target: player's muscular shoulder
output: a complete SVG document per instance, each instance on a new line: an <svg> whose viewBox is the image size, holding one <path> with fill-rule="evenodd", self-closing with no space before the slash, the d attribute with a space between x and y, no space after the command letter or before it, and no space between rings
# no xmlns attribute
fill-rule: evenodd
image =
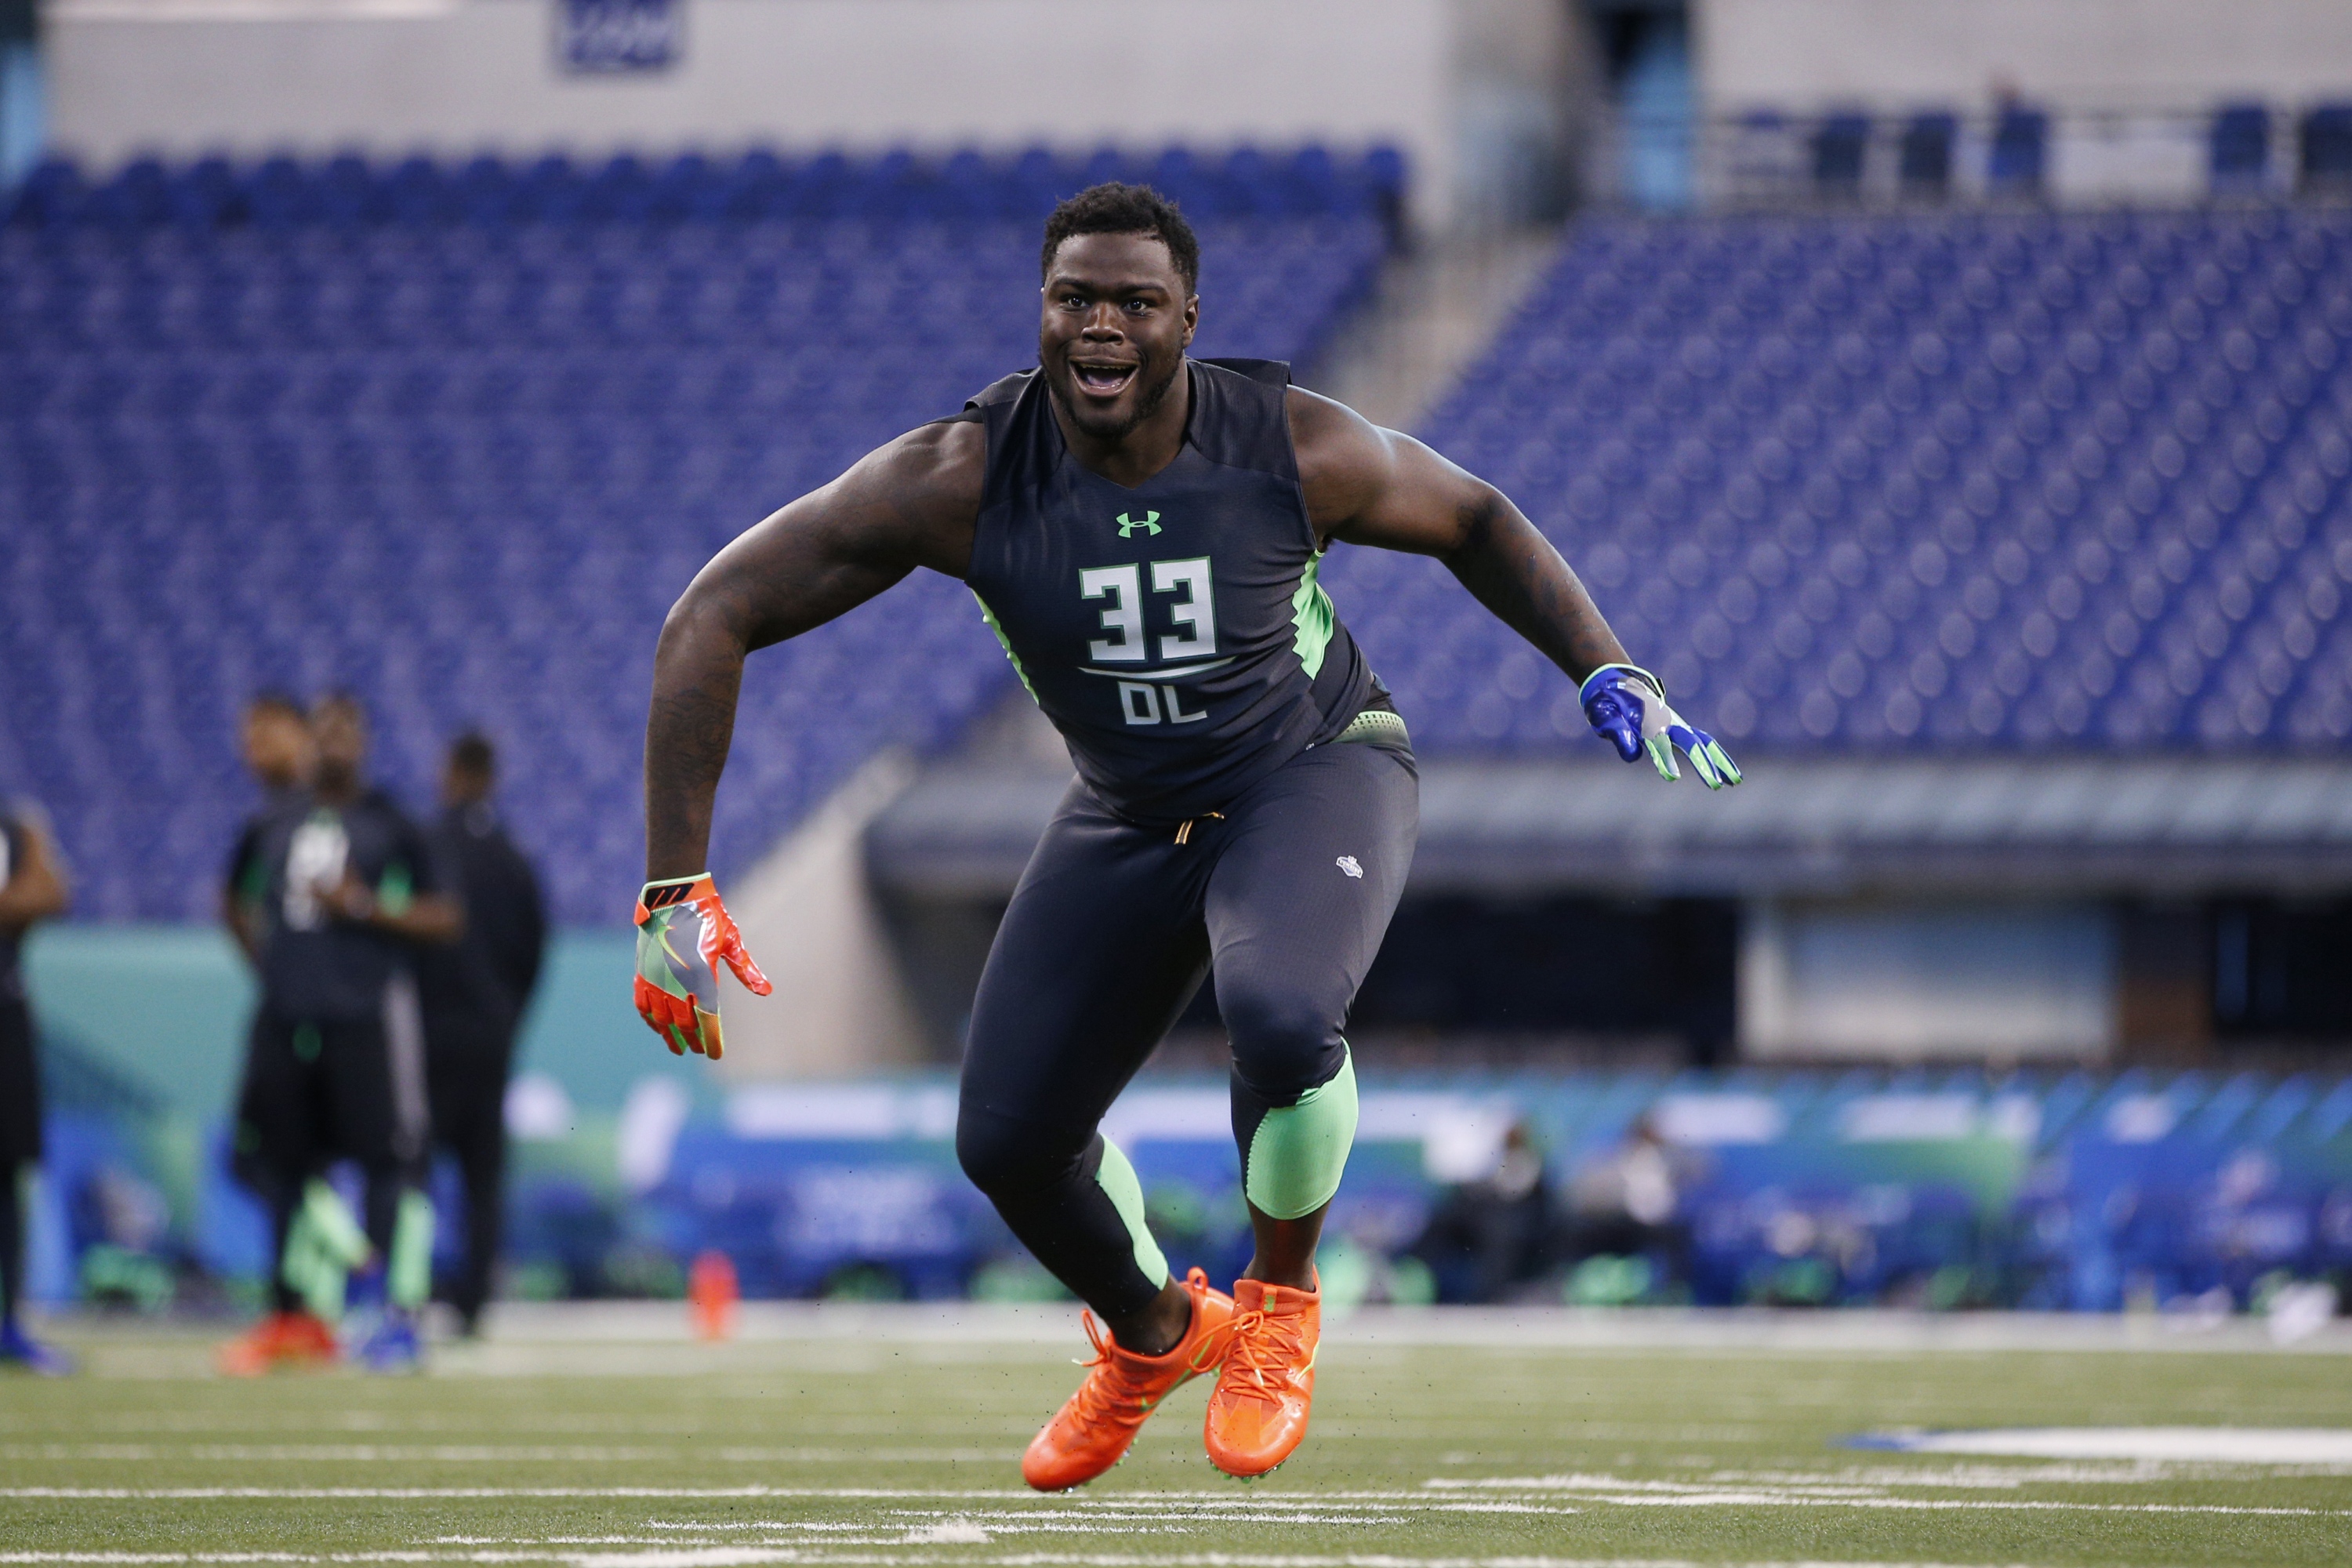
<svg viewBox="0 0 2352 1568"><path fill-rule="evenodd" d="M1288 408L1294 444L1310 518L1318 538L1446 557L1475 539L1507 504L1497 491L1409 436L1377 426L1341 404L1299 389L1290 390Z"/></svg>
<svg viewBox="0 0 2352 1568"><path fill-rule="evenodd" d="M1286 393L1286 406L1294 447L1311 523L1320 538L1328 540L1376 506L1395 471L1394 437L1339 402L1295 386Z"/></svg>
<svg viewBox="0 0 2352 1568"><path fill-rule="evenodd" d="M869 546L906 563L961 578L968 570L986 471L985 427L974 421L942 422L919 426L877 449L836 482L845 518Z"/></svg>

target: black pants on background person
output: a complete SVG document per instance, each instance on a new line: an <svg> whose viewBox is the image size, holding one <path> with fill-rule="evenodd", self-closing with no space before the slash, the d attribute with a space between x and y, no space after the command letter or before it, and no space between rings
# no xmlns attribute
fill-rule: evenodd
<svg viewBox="0 0 2352 1568"><path fill-rule="evenodd" d="M446 1292L468 1334L475 1331L490 1291L502 1231L502 1187L507 1149L504 1105L515 1035L512 1025L475 1016L440 1015L425 1018L427 1079L434 1143L455 1157L462 1180L467 1211L464 1261Z"/></svg>
<svg viewBox="0 0 2352 1568"><path fill-rule="evenodd" d="M273 1218L273 1258L283 1261L289 1234L308 1183L341 1157L356 1161L365 1175L364 1229L378 1256L389 1256L402 1191L420 1175L425 1119L424 1087L412 993L404 1006L388 998L384 1016L301 1020L264 1009L255 1018L239 1104L234 1163L236 1174L264 1201ZM301 1301L281 1274L273 1269L273 1291L279 1310L297 1310Z"/></svg>
<svg viewBox="0 0 2352 1568"><path fill-rule="evenodd" d="M23 1001L0 994L0 1324L13 1323L24 1291L26 1267L26 1226L22 1200L24 1173L42 1157L41 1101L31 1016Z"/></svg>

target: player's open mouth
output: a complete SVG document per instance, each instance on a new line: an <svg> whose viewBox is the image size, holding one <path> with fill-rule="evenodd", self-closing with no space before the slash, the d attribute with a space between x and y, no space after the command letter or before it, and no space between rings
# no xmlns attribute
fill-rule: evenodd
<svg viewBox="0 0 2352 1568"><path fill-rule="evenodd" d="M1092 363L1072 362L1073 375L1079 388L1090 395L1104 397L1114 396L1125 389L1139 367L1133 363Z"/></svg>

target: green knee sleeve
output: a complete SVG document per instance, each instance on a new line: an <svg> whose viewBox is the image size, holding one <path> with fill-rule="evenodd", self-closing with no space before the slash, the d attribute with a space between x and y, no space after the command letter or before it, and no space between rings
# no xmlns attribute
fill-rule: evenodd
<svg viewBox="0 0 2352 1568"><path fill-rule="evenodd" d="M331 1322L341 1317L348 1272L366 1261L371 1251L365 1235L333 1188L321 1179L310 1182L289 1232L280 1268L282 1279L302 1296L305 1305L315 1316Z"/></svg>
<svg viewBox="0 0 2352 1568"><path fill-rule="evenodd" d="M431 1257L436 1217L431 1200L424 1193L412 1190L403 1194L398 1206L387 1271L387 1300L395 1307L413 1309L421 1307L429 1298L431 1280Z"/></svg>
<svg viewBox="0 0 2352 1568"><path fill-rule="evenodd" d="M1358 1123L1358 1094L1351 1057L1345 1057L1334 1078L1305 1093L1295 1105L1267 1110L1244 1151L1245 1194L1254 1207L1275 1219L1292 1220L1309 1215L1329 1202L1339 1187Z"/></svg>
<svg viewBox="0 0 2352 1568"><path fill-rule="evenodd" d="M1118 1214L1131 1237L1136 1266L1157 1289L1171 1279L1164 1256L1147 1226L1144 1199L1139 1182L1129 1162L1118 1146L1106 1138L1096 1180Z"/></svg>

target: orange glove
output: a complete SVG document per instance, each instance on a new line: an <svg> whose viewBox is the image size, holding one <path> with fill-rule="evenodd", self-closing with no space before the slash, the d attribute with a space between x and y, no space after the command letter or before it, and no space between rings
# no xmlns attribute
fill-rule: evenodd
<svg viewBox="0 0 2352 1568"><path fill-rule="evenodd" d="M773 987L746 952L739 929L727 911L709 873L646 884L635 915L638 936L635 1004L643 1019L680 1056L690 1050L716 1060L723 1050L716 971L722 961L753 994L768 995Z"/></svg>

